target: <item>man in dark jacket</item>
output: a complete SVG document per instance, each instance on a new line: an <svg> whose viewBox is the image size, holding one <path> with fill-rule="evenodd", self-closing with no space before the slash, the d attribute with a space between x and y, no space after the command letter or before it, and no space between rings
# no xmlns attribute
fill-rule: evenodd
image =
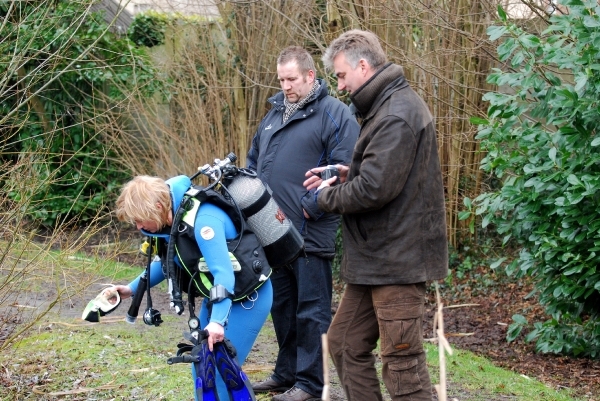
<svg viewBox="0 0 600 401"><path fill-rule="evenodd" d="M444 193L433 118L421 97L411 89L404 76L402 67L388 62L377 37L370 32L351 30L334 40L324 54L324 65L334 71L338 81L338 90L348 90L353 105L362 119L360 136L355 147L350 167L339 166L341 185L329 186L338 179L322 180L312 173L306 173L307 179L304 183L307 189L317 188L316 197L319 208L324 211L343 214L343 258L341 272L346 288L328 333L331 355L349 401L383 400L372 353L379 339L383 365L382 376L392 400L432 401L432 388L423 347L422 319L427 280L443 279L447 274L447 244Z"/></svg>
<svg viewBox="0 0 600 401"><path fill-rule="evenodd" d="M272 189L274 198L286 215L304 237L305 253L289 266L274 272L271 277L274 292L271 312L279 348L279 352L273 374L264 381L253 385L254 392L286 392L273 397L274 401L301 401L320 398L323 385L321 335L327 331L331 321L332 276L331 261L335 254L335 240L340 215L320 212L311 195L302 185L305 171L321 166L349 163L360 127L347 106L329 95L326 83L320 79L316 79L314 61L305 49L295 46L284 49L277 60L277 71L282 91L269 99L272 108L260 123L247 156L247 166L257 172L262 181Z"/></svg>

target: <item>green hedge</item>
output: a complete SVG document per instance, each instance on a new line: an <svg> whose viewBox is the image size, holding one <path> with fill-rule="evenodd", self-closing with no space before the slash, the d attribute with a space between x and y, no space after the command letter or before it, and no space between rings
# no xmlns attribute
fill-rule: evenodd
<svg viewBox="0 0 600 401"><path fill-rule="evenodd" d="M89 12L87 2L48 1L40 2L0 2L0 15L5 23L0 28L0 77L7 77L0 88L0 128L7 141L0 141L0 162L15 164L21 163L23 168L10 177L0 179L4 194L14 201L28 203L31 207L29 218L50 226L66 219L77 218L84 221L93 218L101 208L116 197L115 189L128 175L116 161L114 151L105 140L104 133L111 125L123 123L116 108L132 91L142 88L142 96L150 94L158 88L154 71L144 53L138 49L126 38L119 38L109 32L101 14ZM35 185L24 186L14 181L27 180L35 181Z"/></svg>
<svg viewBox="0 0 600 401"><path fill-rule="evenodd" d="M600 357L600 201L600 139L597 130L600 125L600 18L596 0L570 0L561 2L570 10L568 14L555 13L550 19L550 25L541 36L530 33L511 22L500 7L499 14L502 24L488 28L490 39L500 41L497 52L505 67L496 69L489 75L488 81L506 90L486 94L484 99L490 103L487 119L472 118L472 122L480 126L478 136L486 154L481 167L503 181L499 190L482 194L472 202L476 213L482 217L482 225L493 228L504 237L504 244L515 243L521 248L520 257L505 266L508 273L518 277L526 275L533 277L536 283L536 293L551 319L531 324L517 314L508 334L509 339L515 339L524 327L529 329L527 340L536 340L537 351ZM494 266L506 262L502 258Z"/></svg>

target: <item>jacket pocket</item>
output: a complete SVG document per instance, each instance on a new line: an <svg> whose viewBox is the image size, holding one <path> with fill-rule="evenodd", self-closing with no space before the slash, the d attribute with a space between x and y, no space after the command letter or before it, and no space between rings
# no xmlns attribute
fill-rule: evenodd
<svg viewBox="0 0 600 401"><path fill-rule="evenodd" d="M360 247L364 246L365 238L361 234L359 227L359 220L353 215L347 215L343 217L347 231L350 236L355 244L360 245Z"/></svg>
<svg viewBox="0 0 600 401"><path fill-rule="evenodd" d="M404 395L413 393L422 389L423 386L418 373L418 358L414 358L392 363L389 364L389 375L392 382L395 395Z"/></svg>
<svg viewBox="0 0 600 401"><path fill-rule="evenodd" d="M403 303L386 306L385 305L377 307L377 313L380 329L380 346L382 356L402 356L419 354L423 352L422 324L423 308L422 303Z"/></svg>

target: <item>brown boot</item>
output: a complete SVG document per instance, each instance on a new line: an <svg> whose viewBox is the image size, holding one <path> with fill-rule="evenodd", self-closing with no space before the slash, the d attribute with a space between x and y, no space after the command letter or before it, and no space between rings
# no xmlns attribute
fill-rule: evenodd
<svg viewBox="0 0 600 401"><path fill-rule="evenodd" d="M284 393L277 395L272 398L273 401L319 401L322 397L316 397L295 386L290 389Z"/></svg>
<svg viewBox="0 0 600 401"><path fill-rule="evenodd" d="M284 392L290 389L293 385L288 385L282 384L276 381L270 376L265 380L261 382L252 384L252 388L255 394L256 393L281 392Z"/></svg>

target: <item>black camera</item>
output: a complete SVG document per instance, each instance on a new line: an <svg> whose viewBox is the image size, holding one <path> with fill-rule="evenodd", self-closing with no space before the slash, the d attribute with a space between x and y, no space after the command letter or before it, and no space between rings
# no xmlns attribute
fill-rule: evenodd
<svg viewBox="0 0 600 401"><path fill-rule="evenodd" d="M150 325L159 326L159 325L164 322L162 321L160 312L157 310L151 308L147 310L146 310L143 316L143 320L145 324Z"/></svg>
<svg viewBox="0 0 600 401"><path fill-rule="evenodd" d="M321 179L325 180L329 179L333 177L339 177L330 185L335 185L339 183L340 181L340 176L339 171L336 167L332 165L329 165L325 167L325 169L321 172L320 177Z"/></svg>

